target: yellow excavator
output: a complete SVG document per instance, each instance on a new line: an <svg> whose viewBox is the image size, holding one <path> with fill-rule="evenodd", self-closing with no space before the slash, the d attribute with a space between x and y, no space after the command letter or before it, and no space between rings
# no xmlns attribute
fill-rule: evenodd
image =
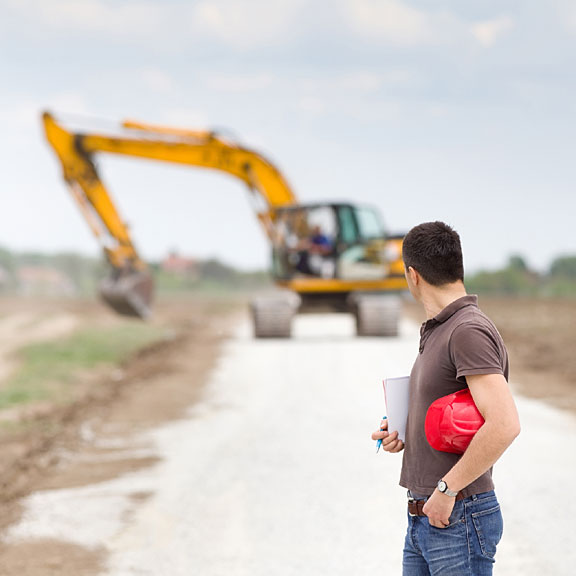
<svg viewBox="0 0 576 576"><path fill-rule="evenodd" d="M400 312L400 293L406 289L401 253L402 235L386 236L377 212L372 207L345 202L301 204L280 171L262 155L216 133L150 125L128 121L122 123L123 135L71 131L48 112L43 112L43 121L46 137L61 162L64 179L98 241L111 268L111 274L101 282L100 292L105 302L120 314L145 318L150 314L153 294L153 279L147 265L137 252L130 235L100 177L95 160L97 154L108 153L213 169L234 176L247 185L258 218L272 246L272 273L276 284L284 290L256 299L250 304L256 338L291 337L293 315L300 312L329 311L353 313L356 320L357 334L361 336L393 336L397 334Z"/></svg>

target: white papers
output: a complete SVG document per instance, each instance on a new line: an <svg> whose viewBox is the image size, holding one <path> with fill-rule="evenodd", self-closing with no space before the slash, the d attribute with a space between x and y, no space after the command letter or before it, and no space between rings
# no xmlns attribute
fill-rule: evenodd
<svg viewBox="0 0 576 576"><path fill-rule="evenodd" d="M386 378L383 382L389 432L398 431L398 438L405 443L406 425L408 413L409 397L409 376L400 377Z"/></svg>

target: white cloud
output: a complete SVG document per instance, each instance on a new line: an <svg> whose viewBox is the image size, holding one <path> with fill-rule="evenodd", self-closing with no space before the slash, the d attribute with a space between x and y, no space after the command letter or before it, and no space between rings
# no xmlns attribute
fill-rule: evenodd
<svg viewBox="0 0 576 576"><path fill-rule="evenodd" d="M281 44L289 41L297 34L299 19L308 0L243 0L201 0L194 2L165 3L152 0L137 0L127 3L112 2L107 0L4 0L4 21L9 17L27 30L37 30L43 35L65 33L69 35L99 34L120 43L145 43L159 49L173 48L196 43L203 40L211 40L242 49L247 49Z"/></svg>
<svg viewBox="0 0 576 576"><path fill-rule="evenodd" d="M50 32L66 32L74 34L102 33L119 38L127 38L143 40L153 38L154 32L162 29L162 23L170 13L162 4L146 0L120 5L102 0L51 0L47 2L43 0L7 0L6 9L23 24L27 23L41 27L43 34Z"/></svg>
<svg viewBox="0 0 576 576"><path fill-rule="evenodd" d="M21 102L8 105L4 105L0 112L0 123L3 127L3 133L19 134L27 133L31 130L40 126L40 117L41 113L40 106L31 101L27 100Z"/></svg>
<svg viewBox="0 0 576 576"><path fill-rule="evenodd" d="M576 32L576 6L573 0L558 0L557 5L558 3L557 11L563 27L571 32Z"/></svg>
<svg viewBox="0 0 576 576"><path fill-rule="evenodd" d="M311 96L302 96L298 101L298 108L303 111L313 116L319 116L323 115L326 111L327 105L327 101L323 98Z"/></svg>
<svg viewBox="0 0 576 576"><path fill-rule="evenodd" d="M175 91L175 86L174 79L167 73L162 70L155 68L147 68L140 71L140 76L142 81L146 88L147 88L154 92L161 94L173 94Z"/></svg>
<svg viewBox="0 0 576 576"><path fill-rule="evenodd" d="M297 107L310 115L320 116L330 112L335 112L347 114L352 110L357 110L353 114L361 113L360 109L378 107L385 93L392 87L412 85L418 81L418 77L411 69L397 68L382 72L375 72L367 70L360 70L356 72L317 77L304 78L292 83L286 87L285 92L293 91L297 96ZM388 104L385 109L390 110Z"/></svg>
<svg viewBox="0 0 576 576"><path fill-rule="evenodd" d="M381 74L367 71L361 71L348 74L344 74L328 77L322 77L306 78L300 82L300 89L309 93L325 93L326 95L347 93L366 94L375 92L382 87L385 82L385 76Z"/></svg>
<svg viewBox="0 0 576 576"><path fill-rule="evenodd" d="M56 93L52 96L48 95L45 106L50 110L57 112L60 110L70 114L83 115L88 114L90 108L83 95L77 92L69 91Z"/></svg>
<svg viewBox="0 0 576 576"><path fill-rule="evenodd" d="M88 107L84 98L79 93L69 91L48 95L40 102L31 98L27 98L12 102L5 102L3 107L0 111L0 123L6 133L17 134L26 138L36 138L35 134L42 130L41 114L46 110L53 112L64 110L70 114L82 115L87 114Z"/></svg>
<svg viewBox="0 0 576 576"><path fill-rule="evenodd" d="M514 21L508 15L474 23L461 19L446 11L433 12L414 8L407 1L401 0L341 0L344 14L354 34L373 42L401 47L428 46L459 43L464 45L471 39L485 47L492 46L514 27Z"/></svg>
<svg viewBox="0 0 576 576"><path fill-rule="evenodd" d="M342 6L345 17L355 33L369 40L399 46L410 46L443 44L452 41L463 32L463 24L453 16L445 12L436 13L428 12L414 8L399 0L343 0Z"/></svg>
<svg viewBox="0 0 576 576"><path fill-rule="evenodd" d="M386 86L396 86L410 84L414 82L416 78L413 72L406 68L396 68L381 72L374 72L366 70L362 70L346 74L342 74L327 78L320 78L310 79L305 82L310 87L318 87L325 91L336 93L342 93L360 95L365 95L374 93Z"/></svg>
<svg viewBox="0 0 576 576"><path fill-rule="evenodd" d="M163 111L160 121L164 124L178 128L194 130L202 130L211 128L207 115L204 111L192 108L178 107L171 107Z"/></svg>
<svg viewBox="0 0 576 576"><path fill-rule="evenodd" d="M209 75L204 81L207 88L211 90L233 93L240 93L259 92L270 87L274 84L275 79L273 75L261 73L262 74L225 74Z"/></svg>
<svg viewBox="0 0 576 576"><path fill-rule="evenodd" d="M194 14L197 19L196 25L203 35L207 35L239 48L248 48L283 44L297 36L299 29L299 19L308 2L304 0L245 0L241 3L237 0L202 0L196 5Z"/></svg>
<svg viewBox="0 0 576 576"><path fill-rule="evenodd" d="M412 7L409 0L206 0L170 2L158 0L133 0L127 3L108 0L2 0L0 31L5 36L15 30L25 30L30 41L57 41L78 36L86 40L96 37L100 40L126 45L136 44L162 51L172 51L204 43L214 43L240 50L264 49L268 47L296 45L303 38L316 39L327 35L344 39L350 36L379 44L403 47L442 45L473 40L484 46L491 46L513 26L512 20L505 16L475 23L463 20L447 11L434 11Z"/></svg>
<svg viewBox="0 0 576 576"><path fill-rule="evenodd" d="M486 47L491 47L504 35L514 27L514 22L510 17L504 16L500 16L500 17L493 19L476 23L472 26L471 30L473 35L480 44Z"/></svg>

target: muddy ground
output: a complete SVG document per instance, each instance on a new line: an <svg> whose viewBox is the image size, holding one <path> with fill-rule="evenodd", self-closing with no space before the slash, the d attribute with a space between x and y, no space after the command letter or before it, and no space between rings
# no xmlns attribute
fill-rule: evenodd
<svg viewBox="0 0 576 576"><path fill-rule="evenodd" d="M147 428L182 417L199 396L217 357L219 347L240 315L245 313L243 305L203 299L158 303L155 321L167 330L163 340L137 353L118 368L107 368L83 377L74 400L62 405L43 406L21 412L19 422L2 429L0 440L0 531L20 518L20 498L36 490L73 487L99 482L154 464L155 458L147 454L145 446L135 446L132 439ZM564 409L576 412L576 301L481 300L481 307L495 320L510 349L513 380L518 393L542 399ZM0 359L7 370L13 369L14 351L28 339L60 337L84 323L114 323L116 319L95 303L10 301L0 301L0 336L9 343L0 346ZM97 575L104 567L105 553L54 540L13 544L0 546L0 574L4 576ZM407 303L405 312L415 319L421 319L418 307ZM144 500L149 494L138 494Z"/></svg>

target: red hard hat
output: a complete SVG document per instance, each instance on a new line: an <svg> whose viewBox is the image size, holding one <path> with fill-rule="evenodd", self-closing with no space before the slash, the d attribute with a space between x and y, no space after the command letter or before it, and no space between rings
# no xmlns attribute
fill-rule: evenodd
<svg viewBox="0 0 576 576"><path fill-rule="evenodd" d="M440 398L431 404L427 412L425 423L425 434L430 445L435 449L440 451L461 454L466 450L476 432L484 423L484 419L478 410L468 388Z"/></svg>

